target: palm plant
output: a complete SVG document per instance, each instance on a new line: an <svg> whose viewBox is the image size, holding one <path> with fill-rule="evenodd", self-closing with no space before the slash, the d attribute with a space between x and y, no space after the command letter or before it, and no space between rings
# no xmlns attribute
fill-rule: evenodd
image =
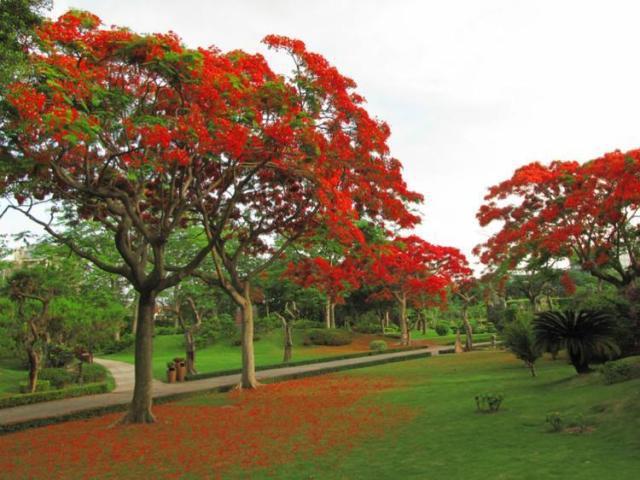
<svg viewBox="0 0 640 480"><path fill-rule="evenodd" d="M542 351L536 343L531 324L523 320L516 320L505 328L504 335L504 341L505 345L518 359L522 360L529 369L532 376L536 376L535 363L537 359L541 356Z"/></svg>
<svg viewBox="0 0 640 480"><path fill-rule="evenodd" d="M536 344L540 349L551 352L566 349L571 363L579 374L590 373L589 362L596 356L611 356L619 353L619 348L613 340L616 326L615 319L607 313L595 311L578 311L568 310L563 312L557 311L542 312L537 315L533 323L533 328Z"/></svg>

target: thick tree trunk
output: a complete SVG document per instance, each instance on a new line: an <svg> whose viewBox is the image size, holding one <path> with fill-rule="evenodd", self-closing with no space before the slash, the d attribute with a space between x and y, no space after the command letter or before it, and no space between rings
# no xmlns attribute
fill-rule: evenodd
<svg viewBox="0 0 640 480"><path fill-rule="evenodd" d="M468 318L468 310L466 306L463 309L463 323L465 330L465 351L472 351L473 347L473 330Z"/></svg>
<svg viewBox="0 0 640 480"><path fill-rule="evenodd" d="M248 281L246 281L243 295L244 299L242 307L242 363L241 388L255 388L259 385L256 378L255 369L254 342L253 343L254 329L253 307L250 294L250 286Z"/></svg>
<svg viewBox="0 0 640 480"><path fill-rule="evenodd" d="M137 331L138 323L140 299L140 295L137 293L135 295L135 306L133 314L132 322L131 331L133 335L136 335Z"/></svg>
<svg viewBox="0 0 640 480"><path fill-rule="evenodd" d="M387 309L385 312L385 327L390 327L390 313Z"/></svg>
<svg viewBox="0 0 640 480"><path fill-rule="evenodd" d="M38 373L40 365L40 361L38 353L34 348L28 348L28 361L29 365L28 380L28 391L31 393L35 393L37 386L37 381Z"/></svg>
<svg viewBox="0 0 640 480"><path fill-rule="evenodd" d="M330 330L331 326L331 302L329 298L327 298L325 305L325 328Z"/></svg>
<svg viewBox="0 0 640 480"><path fill-rule="evenodd" d="M407 317L407 312L406 295L402 294L400 297L400 316L401 338L401 345L406 346L410 346L410 334L408 326Z"/></svg>
<svg viewBox="0 0 640 480"><path fill-rule="evenodd" d="M127 414L123 419L123 423L152 423L156 420L151 411L152 405L152 361L154 317L156 302L156 292L144 292L139 295L136 336L135 341L135 383L133 397Z"/></svg>
<svg viewBox="0 0 640 480"><path fill-rule="evenodd" d="M119 326L114 332L114 341L119 342L121 338L121 334Z"/></svg>

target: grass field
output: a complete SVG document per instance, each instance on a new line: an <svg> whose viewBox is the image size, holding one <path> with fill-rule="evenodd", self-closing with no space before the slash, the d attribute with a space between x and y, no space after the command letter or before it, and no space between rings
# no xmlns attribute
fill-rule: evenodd
<svg viewBox="0 0 640 480"><path fill-rule="evenodd" d="M27 380L27 372L20 363L20 360L8 359L0 359L0 397L19 393L19 382Z"/></svg>
<svg viewBox="0 0 640 480"><path fill-rule="evenodd" d="M40 428L0 437L0 478L51 478L128 479L146 475L155 478L201 479L205 478L352 479L591 479L613 478L617 480L636 479L640 467L640 379L605 387L598 374L580 377L563 361L541 360L538 378L531 378L525 368L508 353L487 351L420 359L265 386L256 391L204 395L154 408L160 422L154 425L108 428L118 415ZM501 411L491 414L476 412L474 395L490 391L506 395ZM548 412L558 412L568 426L580 416L586 432L565 431L551 434L545 420Z"/></svg>
<svg viewBox="0 0 640 480"><path fill-rule="evenodd" d="M398 339L372 335L356 335L352 344L336 347L303 346L302 342L304 337L304 331L294 329L294 338L293 361L322 358L360 352L368 351L370 342L375 339L384 339L390 347L398 347ZM196 352L196 367L200 373L227 370L241 367L241 351L239 346L234 346L229 342L221 341ZM185 357L183 335L157 335L154 339L154 349L153 372L155 378L164 381L166 377L166 363L177 357ZM271 365L281 363L283 357L282 334L280 330L275 330L265 335L254 344L255 349L256 365ZM439 337L432 331L428 331L426 336L413 331L412 337L416 345L426 343L443 345L452 344L455 340L455 335ZM134 363L133 346L121 352L105 356L110 359ZM475 341L486 341L490 338L489 334L474 335Z"/></svg>

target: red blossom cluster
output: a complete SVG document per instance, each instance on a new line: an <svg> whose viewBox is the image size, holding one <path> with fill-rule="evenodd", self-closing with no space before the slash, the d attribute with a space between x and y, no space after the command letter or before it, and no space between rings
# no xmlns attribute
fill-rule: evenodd
<svg viewBox="0 0 640 480"><path fill-rule="evenodd" d="M637 212L640 207L640 149L626 152L615 151L585 163L555 161L547 166L535 163L519 168L510 179L490 188L485 202L476 216L483 227L497 221L502 228L486 242L475 249L484 264L514 268L522 262L541 261L563 257L574 259L586 270L594 275L619 287L627 285L640 274L640 245L638 241L640 232Z"/></svg>

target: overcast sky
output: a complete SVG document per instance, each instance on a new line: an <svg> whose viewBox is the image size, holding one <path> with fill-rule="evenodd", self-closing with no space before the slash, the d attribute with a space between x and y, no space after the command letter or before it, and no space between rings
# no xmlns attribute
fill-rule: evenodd
<svg viewBox="0 0 640 480"><path fill-rule="evenodd" d="M391 153L402 161L409 186L425 195L424 220L417 232L427 240L460 248L466 253L487 237L474 218L487 187L509 176L516 167L535 160L546 162L556 159L584 161L611 150L640 147L640 75L638 22L640 18L640 1L484 1L263 0L193 1L157 0L54 0L55 16L72 7L93 11L107 24L125 25L138 32L176 31L189 46L215 45L223 50L237 49L268 54L260 41L270 32L299 38L358 83L358 91L368 99L368 111L391 124ZM4 219L0 226L5 232L19 228Z"/></svg>

